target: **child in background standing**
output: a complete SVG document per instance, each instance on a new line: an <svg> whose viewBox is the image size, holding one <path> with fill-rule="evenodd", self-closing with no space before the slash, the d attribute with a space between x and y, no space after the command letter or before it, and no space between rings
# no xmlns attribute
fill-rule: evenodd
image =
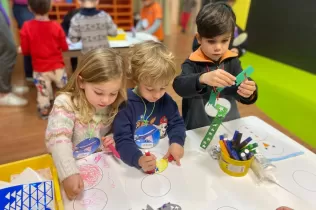
<svg viewBox="0 0 316 210"><path fill-rule="evenodd" d="M182 32L185 33L186 31L188 22L189 22L192 10L196 5L196 1L194 0L184 0L182 13L181 14L181 20Z"/></svg>
<svg viewBox="0 0 316 210"><path fill-rule="evenodd" d="M82 39L82 52L85 53L91 49L102 48L106 48L110 47L107 36L117 36L117 27L112 20L111 16L107 13L103 11L95 9L100 1L97 0L78 0L81 5L81 10L76 14L72 18L68 36L72 42L78 42Z"/></svg>
<svg viewBox="0 0 316 210"><path fill-rule="evenodd" d="M54 97L51 82L54 82L58 88L62 88L67 82L67 76L63 59L62 51L68 51L68 46L66 42L66 37L64 32L59 23L49 20L48 13L51 7L51 0L29 0L29 6L31 10L35 15L35 19L25 22L20 32L21 42L21 50L24 55L31 55L34 70L33 75L34 80L37 90L37 104L39 116L43 119L47 119L51 105L51 101Z"/></svg>
<svg viewBox="0 0 316 210"><path fill-rule="evenodd" d="M228 48L234 31L236 18L232 8L222 1L204 6L197 16L196 21L198 32L196 36L198 41L201 46L194 52L190 56L182 65L182 71L180 75L175 78L173 85L174 89L182 98L182 113L187 129L193 129L210 125L215 116L209 117L204 110L206 104L214 87L226 87L220 93L217 103L230 109L224 120L225 121L236 119L240 117L236 101L246 104L252 104L256 102L258 96L255 82L250 79L244 80L238 88L235 84L237 75L243 71L237 54L232 52Z"/></svg>
<svg viewBox="0 0 316 210"><path fill-rule="evenodd" d="M83 140L95 137L102 140L103 146L106 150L109 145L115 143L111 137L103 137L110 133L112 121L117 113L119 106L126 98L126 94L124 72L124 62L122 56L112 49L101 48L90 51L84 55L78 67L70 79L68 83L60 92L55 100L54 105L49 117L46 133L46 144L49 151L52 155L60 180L69 199L73 199L83 191L83 182L81 177L73 155L73 148Z"/></svg>
<svg viewBox="0 0 316 210"><path fill-rule="evenodd" d="M134 45L131 52L131 79L138 85L133 89L128 90L128 101L126 106L119 112L114 121L113 128L116 147L121 156L121 159L127 164L146 171L151 171L155 169L156 165L155 155L145 156L139 148L144 149L148 149L153 147L168 134L170 147L164 158L168 158L171 154L179 166L180 160L183 156L184 151L183 147L185 140L185 128L183 120L180 116L176 102L165 92L168 85L173 79L175 75L175 65L172 53L160 42L147 41L142 43Z"/></svg>
<svg viewBox="0 0 316 210"><path fill-rule="evenodd" d="M143 31L147 33L151 34L157 37L158 40L163 41L164 37L163 27L162 23L163 13L162 9L159 3L155 2L155 0L142 0L144 6L141 10L141 20L137 23L136 30L137 31Z"/></svg>
<svg viewBox="0 0 316 210"><path fill-rule="evenodd" d="M30 11L29 12L28 4L28 0L13 0L13 13L18 25L18 29L20 30L25 22L34 18L34 14ZM31 56L27 55L25 56L24 57L24 69L26 80L30 82L33 82L33 70Z"/></svg>
<svg viewBox="0 0 316 210"><path fill-rule="evenodd" d="M61 24L61 25L67 37L68 37L69 33L70 26L71 20L75 14L76 15L80 10L81 9L74 9L70 11L64 16L62 23ZM71 57L70 59L73 73L76 70L78 62L78 58L76 57Z"/></svg>

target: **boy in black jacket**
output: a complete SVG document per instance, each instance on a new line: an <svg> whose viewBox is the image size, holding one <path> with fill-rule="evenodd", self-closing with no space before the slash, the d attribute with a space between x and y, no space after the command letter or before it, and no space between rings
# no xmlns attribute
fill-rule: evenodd
<svg viewBox="0 0 316 210"><path fill-rule="evenodd" d="M257 90L255 82L247 78L238 88L235 84L236 77L242 70L237 54L232 52L228 48L234 31L236 18L234 13L231 8L226 3L218 2L220 3L209 4L202 8L196 19L197 28L198 32L196 36L201 47L190 55L182 65L182 71L180 75L175 78L173 85L176 92L183 98L182 103L182 112L187 130L205 126L209 126L214 116L208 116L204 110L206 104L214 87L226 87L220 93L217 103L231 108L224 121L232 120L240 117L238 110L236 101L246 104L253 104L257 99Z"/></svg>

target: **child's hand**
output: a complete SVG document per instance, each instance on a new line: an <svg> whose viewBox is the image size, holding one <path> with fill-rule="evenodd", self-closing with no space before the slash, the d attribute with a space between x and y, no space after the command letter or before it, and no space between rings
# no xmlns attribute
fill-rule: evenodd
<svg viewBox="0 0 316 210"><path fill-rule="evenodd" d="M205 73L200 76L199 80L201 84L205 84L211 86L218 87L222 87L231 86L235 84L236 77L225 71L221 69L218 69L213 71Z"/></svg>
<svg viewBox="0 0 316 210"><path fill-rule="evenodd" d="M154 170L156 167L156 157L152 154L149 156L147 156L145 155L141 157L140 158L138 162L139 165L145 172Z"/></svg>
<svg viewBox="0 0 316 210"><path fill-rule="evenodd" d="M246 80L242 82L238 88L237 93L241 96L245 98L249 98L254 92L256 89L256 87L255 82L247 79Z"/></svg>
<svg viewBox="0 0 316 210"><path fill-rule="evenodd" d="M239 54L239 52L237 48L233 48L229 50L233 52L235 52L233 53Z"/></svg>
<svg viewBox="0 0 316 210"><path fill-rule="evenodd" d="M108 147L111 143L115 148L115 143L113 137L114 136L105 136L107 137L103 137L101 138L103 145L103 150L108 153L112 152L111 151Z"/></svg>
<svg viewBox="0 0 316 210"><path fill-rule="evenodd" d="M62 183L63 183L63 187L66 193L67 197L71 200L72 200L83 191L84 187L84 184L82 179L80 175L81 174L75 174L66 178Z"/></svg>
<svg viewBox="0 0 316 210"><path fill-rule="evenodd" d="M174 160L175 160L177 165L179 166L181 165L180 160L183 157L184 153L184 148L180 145L176 143L172 143L169 148L167 153L164 157L164 159L166 159L171 155L173 156Z"/></svg>
<svg viewBox="0 0 316 210"><path fill-rule="evenodd" d="M277 210L294 210L288 207L283 206L276 209Z"/></svg>

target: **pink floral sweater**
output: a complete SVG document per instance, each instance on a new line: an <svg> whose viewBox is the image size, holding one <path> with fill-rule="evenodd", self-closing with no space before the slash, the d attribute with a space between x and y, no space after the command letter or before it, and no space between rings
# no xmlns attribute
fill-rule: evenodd
<svg viewBox="0 0 316 210"><path fill-rule="evenodd" d="M49 151L52 155L55 165L57 169L60 181L62 181L66 178L74 174L80 173L73 156L73 149L75 145L86 139L90 137L90 131L92 131L92 137L100 138L106 135L110 131L111 125L106 125L107 114L107 110L106 108L95 113L95 114L90 122L90 125L81 123L78 118L79 114L75 110L73 102L71 100L70 95L66 94L62 94L56 97L53 108L51 112L48 120L48 124L46 132L46 144Z"/></svg>

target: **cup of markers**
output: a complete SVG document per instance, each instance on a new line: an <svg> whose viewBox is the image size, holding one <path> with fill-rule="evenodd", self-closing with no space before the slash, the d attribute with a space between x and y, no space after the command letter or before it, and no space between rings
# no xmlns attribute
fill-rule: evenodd
<svg viewBox="0 0 316 210"><path fill-rule="evenodd" d="M250 144L253 138L249 137L245 139L245 140L241 142L242 134L237 131L236 130L233 137L230 141L221 134L219 143L221 151L219 162L220 168L227 174L231 176L238 177L245 176L248 172L252 162L254 158L254 155L259 151L257 150L258 144L256 143Z"/></svg>

